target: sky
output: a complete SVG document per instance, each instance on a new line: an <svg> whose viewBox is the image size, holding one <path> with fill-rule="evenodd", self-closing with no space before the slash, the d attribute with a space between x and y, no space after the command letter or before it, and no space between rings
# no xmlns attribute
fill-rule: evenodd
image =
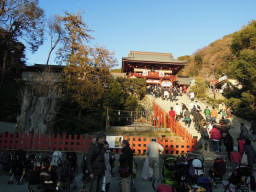
<svg viewBox="0 0 256 192"><path fill-rule="evenodd" d="M95 38L89 44L96 46L102 46L115 53L118 63L117 69L121 67L122 57L127 57L131 50L169 53L171 52L175 58L186 55L190 55L214 41L241 29L241 27L247 25L251 20L256 19L256 0L39 0L39 5L45 12L46 18L50 18L56 14L63 15L65 11L73 13L82 12L83 21L88 24L89 29L94 31L90 34ZM36 53L32 54L29 50L26 51L27 63L29 65L46 63L47 58L50 48L49 39L46 35L44 44L39 49ZM55 64L54 55L51 56L50 64Z"/></svg>

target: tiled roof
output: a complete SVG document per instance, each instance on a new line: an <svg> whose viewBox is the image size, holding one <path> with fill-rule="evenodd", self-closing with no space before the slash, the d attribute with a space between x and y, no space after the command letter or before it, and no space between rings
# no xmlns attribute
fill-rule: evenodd
<svg viewBox="0 0 256 192"><path fill-rule="evenodd" d="M130 54L129 52L128 57L124 57L123 59L133 60L144 61L151 61L169 63L174 63L172 62L179 63L186 63L186 61L179 61L174 59L171 53L167 53L149 52L144 52L134 51L130 51Z"/></svg>

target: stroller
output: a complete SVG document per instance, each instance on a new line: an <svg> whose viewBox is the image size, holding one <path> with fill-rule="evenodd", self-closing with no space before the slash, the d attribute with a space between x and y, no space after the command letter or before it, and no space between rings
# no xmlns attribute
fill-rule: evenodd
<svg viewBox="0 0 256 192"><path fill-rule="evenodd" d="M232 175L230 176L228 185L225 186L225 192L227 191L231 192L235 192L239 191L248 192L251 190L254 191L256 188L255 183L255 179L252 173L252 171L251 167L247 166L241 166L239 167L233 171Z"/></svg>
<svg viewBox="0 0 256 192"><path fill-rule="evenodd" d="M241 182L238 186L238 190L239 189L242 191L246 191L246 192L251 190L255 190L255 179L252 173L252 168L248 166L243 165L238 168L238 173L241 177Z"/></svg>
<svg viewBox="0 0 256 192"><path fill-rule="evenodd" d="M217 157L214 161L213 166L209 171L209 175L213 180L215 182L221 182L223 178L223 177L226 173L226 168L227 166L226 161L225 159L221 157Z"/></svg>
<svg viewBox="0 0 256 192"><path fill-rule="evenodd" d="M10 154L9 160L10 162L10 169L9 174L10 172L10 177L8 183L9 184L13 184L15 179L17 184L22 184L25 175L25 171L24 162L25 156L23 151L19 150L20 151L15 151L11 153Z"/></svg>
<svg viewBox="0 0 256 192"><path fill-rule="evenodd" d="M192 178L193 182L197 179L197 177L204 174L204 170L203 161L201 159L197 158L193 159L192 158L189 162L189 176Z"/></svg>
<svg viewBox="0 0 256 192"><path fill-rule="evenodd" d="M164 160L164 164L162 169L162 173L164 184L170 185L171 186L176 184L176 158L173 156L172 156L169 155L165 156Z"/></svg>
<svg viewBox="0 0 256 192"><path fill-rule="evenodd" d="M182 192L187 192L188 190L188 186L186 185L188 185L190 181L189 170L189 165L187 161L176 161L176 186L175 186L177 191Z"/></svg>

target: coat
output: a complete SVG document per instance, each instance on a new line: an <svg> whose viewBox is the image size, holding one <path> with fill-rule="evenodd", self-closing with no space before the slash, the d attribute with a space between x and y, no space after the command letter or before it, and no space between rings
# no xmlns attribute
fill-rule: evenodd
<svg viewBox="0 0 256 192"><path fill-rule="evenodd" d="M233 140L232 136L228 133L227 134L224 138L223 136L223 142L225 146L227 151L230 152L233 150Z"/></svg>
<svg viewBox="0 0 256 192"><path fill-rule="evenodd" d="M127 147L122 148L122 154L121 154L119 159L120 167L121 168L127 168L128 166L130 174L132 174L133 166L133 153L130 147L129 146L125 146Z"/></svg>
<svg viewBox="0 0 256 192"><path fill-rule="evenodd" d="M215 128L211 128L213 129L210 131L210 139L221 140L221 134L220 130L214 127Z"/></svg>
<svg viewBox="0 0 256 192"><path fill-rule="evenodd" d="M87 167L89 174L93 173L95 175L100 176L104 176L105 174L105 167L104 152L105 154L104 145L102 144L100 144L96 142L97 143L92 143L89 149L86 162L87 166Z"/></svg>
<svg viewBox="0 0 256 192"><path fill-rule="evenodd" d="M244 146L244 150L247 155L248 165L252 166L255 161L256 155L256 153L251 144L247 145L246 143Z"/></svg>

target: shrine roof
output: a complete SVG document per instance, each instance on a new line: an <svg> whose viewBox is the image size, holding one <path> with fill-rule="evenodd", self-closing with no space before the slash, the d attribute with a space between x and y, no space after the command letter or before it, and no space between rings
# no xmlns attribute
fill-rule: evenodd
<svg viewBox="0 0 256 192"><path fill-rule="evenodd" d="M172 54L171 53L167 53L151 52L146 52L134 51L130 51L130 54L129 52L128 57L123 57L123 60L138 61L154 62L165 63L173 63L180 64L184 64L188 61L179 61L173 58Z"/></svg>

